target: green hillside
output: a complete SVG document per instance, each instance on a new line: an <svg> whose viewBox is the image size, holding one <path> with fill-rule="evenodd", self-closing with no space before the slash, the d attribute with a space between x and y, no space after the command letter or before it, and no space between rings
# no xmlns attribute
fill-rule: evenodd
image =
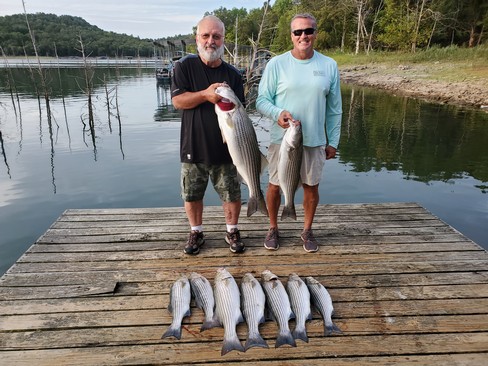
<svg viewBox="0 0 488 366"><path fill-rule="evenodd" d="M58 56L80 56L80 35L84 46L86 54L92 56L105 56L114 57L139 56L144 57L153 55L154 51L152 40L106 31L90 24L80 17L66 15L58 16L53 14L37 13L27 15L30 27L34 34L39 56L55 56L57 51ZM0 17L0 45L3 49L4 53L10 56L34 55L33 45L29 35L26 19L24 13Z"/></svg>

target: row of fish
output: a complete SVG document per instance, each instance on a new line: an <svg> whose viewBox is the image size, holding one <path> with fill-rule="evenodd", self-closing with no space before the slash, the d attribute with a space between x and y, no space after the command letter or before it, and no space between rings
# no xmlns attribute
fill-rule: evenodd
<svg viewBox="0 0 488 366"><path fill-rule="evenodd" d="M261 273L261 284L250 272L244 275L241 282L240 290L233 276L224 268L219 268L216 273L213 290L209 281L203 276L195 272L191 273L190 278L182 276L171 286L169 310L172 314L172 323L161 338L173 337L181 339L181 326L183 318L190 315L190 305L192 293L196 301L196 305L204 311L205 317L201 331L222 325L224 329L224 337L221 356L235 349L243 352L253 347L260 347L269 348L259 331L259 325L265 322L265 314L267 310L277 323L279 329L275 344L276 348L286 344L296 347L295 340L299 339L308 342L308 338L306 330L306 321L312 319L311 304L320 312L324 322L324 335L342 332L332 321L333 309L332 299L324 286L312 277L306 277L305 282L295 273L290 274L285 287L277 276L267 269ZM237 336L236 326L245 320L248 327L248 335L244 347ZM295 318L295 328L291 331L288 323L291 318Z"/></svg>
<svg viewBox="0 0 488 366"><path fill-rule="evenodd" d="M229 152L240 176L249 188L249 193L247 217L259 210L268 217L268 212L261 188L260 177L268 163L264 155L260 152L255 131L251 120L247 114L244 107L231 88L227 86L222 86L217 88L215 92L221 96L223 100L215 105L215 109L224 141L228 146ZM285 204L282 212L281 219L289 218L296 219L296 212L294 202L294 197L300 182L300 173L303 149L303 141L301 125L299 121L290 120L281 144L279 153L278 172L279 183L285 199Z"/></svg>

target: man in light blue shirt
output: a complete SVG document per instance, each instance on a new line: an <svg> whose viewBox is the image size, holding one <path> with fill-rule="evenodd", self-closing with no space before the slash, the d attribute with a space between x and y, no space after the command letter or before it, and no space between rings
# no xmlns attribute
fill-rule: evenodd
<svg viewBox="0 0 488 366"><path fill-rule="evenodd" d="M264 245L267 249L275 250L279 249L279 235L277 218L281 200L278 172L279 148L284 134L290 123L300 122L302 128L304 149L300 175L304 192L304 227L301 236L305 252L314 252L318 251L318 244L312 232L312 225L319 200L318 188L325 161L335 157L339 142L342 114L342 105L339 74L337 63L332 59L314 50L313 46L317 33L316 19L311 14L298 14L291 20L291 39L294 46L292 50L271 59L267 64L260 83L256 105L258 111L272 120L270 144L268 154L270 179L266 196L270 220L270 228L267 234Z"/></svg>

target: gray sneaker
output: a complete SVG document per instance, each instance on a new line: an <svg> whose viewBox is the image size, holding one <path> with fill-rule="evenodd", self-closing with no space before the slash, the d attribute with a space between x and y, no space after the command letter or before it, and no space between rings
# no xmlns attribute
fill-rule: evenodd
<svg viewBox="0 0 488 366"><path fill-rule="evenodd" d="M240 233L238 229L231 229L231 231L226 233L225 241L229 244L229 248L232 253L241 253L245 251L245 247L242 241L241 240Z"/></svg>
<svg viewBox="0 0 488 366"><path fill-rule="evenodd" d="M307 230L304 230L301 235L301 238L303 242L304 242L303 247L305 251L310 253L313 252L317 252L319 248L319 246L315 238L311 229Z"/></svg>
<svg viewBox="0 0 488 366"><path fill-rule="evenodd" d="M205 242L204 236L203 232L195 231L192 230L190 233L189 238L184 249L184 253L186 254L195 255L199 253L200 249L200 248Z"/></svg>
<svg viewBox="0 0 488 366"><path fill-rule="evenodd" d="M269 250L278 250L280 245L279 244L279 233L277 228L270 228L266 236L264 244L264 247Z"/></svg>

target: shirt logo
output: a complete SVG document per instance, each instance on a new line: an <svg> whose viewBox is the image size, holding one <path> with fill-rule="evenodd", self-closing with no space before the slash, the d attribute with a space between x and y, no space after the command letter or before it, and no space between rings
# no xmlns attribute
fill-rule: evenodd
<svg viewBox="0 0 488 366"><path fill-rule="evenodd" d="M314 76L324 76L325 78L326 74L325 71L319 70L314 70L313 72Z"/></svg>

